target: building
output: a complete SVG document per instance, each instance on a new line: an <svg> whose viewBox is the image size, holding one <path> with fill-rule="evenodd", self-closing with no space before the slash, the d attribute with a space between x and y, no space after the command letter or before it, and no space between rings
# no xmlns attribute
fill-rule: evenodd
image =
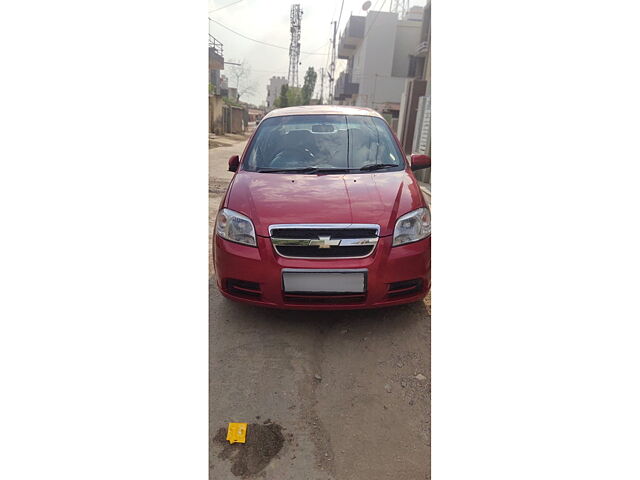
<svg viewBox="0 0 640 480"><path fill-rule="evenodd" d="M223 97L229 97L229 83L228 79L225 75L221 75L220 77L219 90L219 94Z"/></svg>
<svg viewBox="0 0 640 480"><path fill-rule="evenodd" d="M395 119L396 124L399 114L401 96L405 88L406 81L417 66L414 53L415 47L419 42L423 16L421 7L412 7L404 18L399 19L396 12L369 11L366 16L351 16L340 36L337 51L338 58L347 61L346 69L336 78L334 99L337 103L367 107L380 111L389 120Z"/></svg>
<svg viewBox="0 0 640 480"><path fill-rule="evenodd" d="M227 133L243 133L247 124L249 116L246 108L235 105L229 105L228 99L235 103L239 101L237 88L229 87L228 79L225 75L221 75L220 71L224 69L224 60L222 44L210 34L209 41L209 132L215 135L223 135Z"/></svg>
<svg viewBox="0 0 640 480"><path fill-rule="evenodd" d="M250 108L248 110L248 122L252 124L254 124L258 121L264 116L265 112L260 109Z"/></svg>
<svg viewBox="0 0 640 480"><path fill-rule="evenodd" d="M288 79L284 77L280 77L272 76L267 87L267 96L266 105L267 111L272 110L275 106L275 101L280 95L282 86L288 84Z"/></svg>
<svg viewBox="0 0 640 480"><path fill-rule="evenodd" d="M429 0L422 12L422 27L419 41L414 47L414 68L410 75L414 78L407 79L401 101L397 135L406 153L414 153L431 154L431 20L431 5ZM430 169L418 172L421 180L430 183Z"/></svg>
<svg viewBox="0 0 640 480"><path fill-rule="evenodd" d="M430 62L431 54L430 41L431 5L428 1L423 10L423 19L421 33L419 41L414 47L415 69L411 73L413 78L408 79L402 96L398 136L405 151L417 153L430 153L430 142L428 138L430 134L430 93L431 89L430 72L431 66Z"/></svg>
<svg viewBox="0 0 640 480"><path fill-rule="evenodd" d="M215 95L220 93L220 71L224 69L224 65L223 46L218 40L211 36L210 35L209 44L209 75L210 93Z"/></svg>
<svg viewBox="0 0 640 480"><path fill-rule="evenodd" d="M209 37L209 48L208 52L209 60L209 133L224 134L225 129L223 103L221 96L221 84L222 84L220 71L224 69L223 45L211 35Z"/></svg>
<svg viewBox="0 0 640 480"><path fill-rule="evenodd" d="M214 134L221 135L229 133L242 133L245 129L248 120L247 115L247 110L245 107L229 104L228 100L234 102L238 101L237 89L233 87L228 87L228 78L224 75L218 76L217 93L213 93L209 95L209 132Z"/></svg>

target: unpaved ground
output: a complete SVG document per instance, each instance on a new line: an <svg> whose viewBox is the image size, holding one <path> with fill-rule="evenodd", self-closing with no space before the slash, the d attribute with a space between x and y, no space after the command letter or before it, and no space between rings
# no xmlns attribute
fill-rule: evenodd
<svg viewBox="0 0 640 480"><path fill-rule="evenodd" d="M218 458L232 461L231 472L236 476L248 478L261 472L281 450L285 440L281 426L267 420L263 424L255 423L248 424L245 442L230 444L226 439L227 430L221 427L212 441L221 448ZM292 442L292 435L289 435L289 441Z"/></svg>
<svg viewBox="0 0 640 480"><path fill-rule="evenodd" d="M380 310L340 312L304 312L263 309L231 302L223 298L211 280L210 288L210 479L260 478L270 480L363 480L392 479L422 480L430 477L430 317L427 302ZM285 440L277 453L256 472L255 463L252 472L236 465L246 444L227 447L215 437L230 421L260 424L260 418L281 427ZM228 156L242 152L244 142L210 150L210 211L214 214L232 173L225 171ZM255 459L256 451L249 453L248 448L244 455Z"/></svg>

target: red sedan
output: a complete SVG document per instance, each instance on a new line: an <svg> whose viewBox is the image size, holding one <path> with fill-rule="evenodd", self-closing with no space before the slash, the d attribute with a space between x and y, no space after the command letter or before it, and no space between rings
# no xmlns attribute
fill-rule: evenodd
<svg viewBox="0 0 640 480"><path fill-rule="evenodd" d="M430 158L424 155L412 155L409 164L388 124L377 112L362 108L338 106L307 106L278 109L266 115L254 133L241 157L234 156L229 159L229 170L236 172L221 203L215 224L214 257L217 286L227 298L256 305L290 309L348 309L390 306L421 300L430 290L430 247L431 217L429 207L411 170L430 167Z"/></svg>

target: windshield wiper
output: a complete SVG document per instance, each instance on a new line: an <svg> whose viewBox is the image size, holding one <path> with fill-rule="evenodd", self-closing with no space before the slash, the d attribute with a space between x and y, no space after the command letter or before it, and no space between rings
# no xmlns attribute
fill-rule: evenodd
<svg viewBox="0 0 640 480"><path fill-rule="evenodd" d="M269 173L292 172L296 172L305 173L311 171L315 171L317 167L303 167L299 168L282 169L276 168L266 168L258 169L257 172L260 173Z"/></svg>
<svg viewBox="0 0 640 480"><path fill-rule="evenodd" d="M313 171L313 173L327 173L342 172L346 173L350 171L352 169L346 168L318 168Z"/></svg>
<svg viewBox="0 0 640 480"><path fill-rule="evenodd" d="M258 173L280 173L284 172L305 173L316 173L339 172L346 172L350 169L342 168L323 168L314 166L305 167L288 169L272 169L266 168L257 170Z"/></svg>
<svg viewBox="0 0 640 480"><path fill-rule="evenodd" d="M382 163L379 163L375 164L369 164L365 165L358 170L363 171L369 171L381 169L383 168L396 167L398 166L398 164Z"/></svg>

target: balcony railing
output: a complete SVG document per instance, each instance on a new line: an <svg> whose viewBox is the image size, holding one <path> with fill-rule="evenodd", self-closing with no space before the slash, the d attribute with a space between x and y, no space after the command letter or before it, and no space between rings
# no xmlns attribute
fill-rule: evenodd
<svg viewBox="0 0 640 480"><path fill-rule="evenodd" d="M429 43L428 41L424 41L419 44L416 48L415 52L415 56L419 57L423 57L427 55L429 50Z"/></svg>
<svg viewBox="0 0 640 480"><path fill-rule="evenodd" d="M223 45L216 38L209 34L209 70L223 70L224 66Z"/></svg>
<svg viewBox="0 0 640 480"><path fill-rule="evenodd" d="M210 34L209 35L209 48L212 48L214 53L223 57L223 44Z"/></svg>

